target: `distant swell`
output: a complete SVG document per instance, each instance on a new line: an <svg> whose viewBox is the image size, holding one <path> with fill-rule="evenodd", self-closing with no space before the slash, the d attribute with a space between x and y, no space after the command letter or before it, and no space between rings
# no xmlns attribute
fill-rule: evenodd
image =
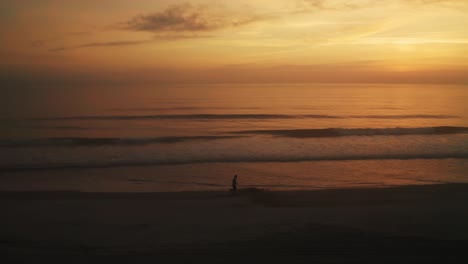
<svg viewBox="0 0 468 264"><path fill-rule="evenodd" d="M168 165L181 165L188 164L215 163L268 162L302 162L325 161L346 161L369 160L404 160L427 159L468 159L468 153L440 153L416 154L397 154L383 155L379 154L359 155L316 156L292 157L270 157L266 156L221 158L192 159L188 160L179 159L169 160L148 160L144 161L138 160L131 160L114 162L110 161L104 162L86 163L74 162L36 165L6 166L0 167L0 172L16 171L39 170L74 169L84 169L101 168L124 167L145 166Z"/></svg>
<svg viewBox="0 0 468 264"><path fill-rule="evenodd" d="M249 130L236 132L236 134L247 134L268 135L284 137L299 138L308 138L331 137L361 136L392 136L415 135L433 135L456 134L464 134L468 133L468 127L438 126L440 127L401 128L336 128L314 129L305 129L283 130Z"/></svg>
<svg viewBox="0 0 468 264"><path fill-rule="evenodd" d="M120 121L131 120L189 120L193 119L212 120L247 119L262 119L260 120L269 119L347 119L351 118L368 119L443 119L458 118L457 116L445 115L426 115L422 114L412 115L343 115L345 116L315 114L297 115L273 114L183 114L181 115L122 115L100 116L74 116L66 117L44 118L40 118L32 119L38 121L83 120L106 120L115 121L122 120Z"/></svg>
<svg viewBox="0 0 468 264"><path fill-rule="evenodd" d="M108 110L115 111L128 111L143 112L160 111L181 110L233 110L231 109L240 110L258 110L262 108L256 107L234 107L236 108L230 107L197 107L193 106L195 107L152 107L130 108L113 108Z"/></svg>
<svg viewBox="0 0 468 264"><path fill-rule="evenodd" d="M76 137L66 138L49 138L41 139L19 140L7 140L0 141L0 147L6 148L23 147L47 147L86 146L90 147L95 146L120 146L143 145L162 143L166 143L166 144L190 141L197 141L218 140L225 139L240 138L240 136L196 136L178 137L175 136L171 137L143 138L80 138Z"/></svg>

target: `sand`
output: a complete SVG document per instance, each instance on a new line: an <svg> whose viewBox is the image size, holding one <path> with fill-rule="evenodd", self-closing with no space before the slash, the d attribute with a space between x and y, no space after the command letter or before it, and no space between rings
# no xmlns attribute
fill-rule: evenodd
<svg viewBox="0 0 468 264"><path fill-rule="evenodd" d="M219 263L252 262L257 258L271 262L284 262L351 263L458 263L468 260L466 252L468 244L468 184L445 184L371 189L356 189L274 192L265 190L247 189L234 196L226 192L130 193L38 192L0 192L0 203L2 214L0 221L0 246L2 255L10 262L75 262L130 261L134 262L170 259L171 263L180 262L205 262L212 260Z"/></svg>

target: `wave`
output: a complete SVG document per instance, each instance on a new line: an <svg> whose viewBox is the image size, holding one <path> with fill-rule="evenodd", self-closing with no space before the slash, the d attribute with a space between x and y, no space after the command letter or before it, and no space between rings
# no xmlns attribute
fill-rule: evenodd
<svg viewBox="0 0 468 264"><path fill-rule="evenodd" d="M446 115L426 115L422 114L412 115L344 115L346 116L313 114L299 115L275 114L178 114L176 115L121 115L99 116L73 116L65 117L43 118L35 118L30 120L39 121L43 121L90 120L115 121L122 120L120 121L133 120L219 120L242 119L322 119L348 119L352 118L367 119L444 119L459 118L458 116Z"/></svg>
<svg viewBox="0 0 468 264"><path fill-rule="evenodd" d="M125 167L155 166L160 165L183 165L192 164L215 163L238 163L293 162L306 162L329 161L348 161L371 160L417 160L440 159L468 159L468 153L430 153L424 154L420 153L408 154L391 154L387 155L383 154L355 155L319 156L286 157L251 156L224 158L204 158L186 160L182 159L167 160L149 160L143 161L139 160L113 161L89 162L69 162L45 164L40 164L4 166L0 167L0 172L28 171L31 170L49 170L72 169L89 169L102 168Z"/></svg>
<svg viewBox="0 0 468 264"><path fill-rule="evenodd" d="M251 130L230 132L230 135L208 136L174 136L147 138L106 138L66 137L35 139L15 140L0 140L0 148L66 147L89 147L112 146L132 146L158 144L170 144L187 142L192 141L205 141L244 138L248 135L266 135L290 138L317 138L336 137L359 136L395 136L418 135L435 135L458 134L468 134L468 127L459 127L441 126L439 127L401 128L335 128L313 129L275 130Z"/></svg>
<svg viewBox="0 0 468 264"><path fill-rule="evenodd" d="M125 111L144 112L161 111L182 110L259 110L263 108L255 107L203 107L189 106L187 107L152 107L130 108L112 108L108 110L113 111Z"/></svg>
<svg viewBox="0 0 468 264"><path fill-rule="evenodd" d="M197 141L218 140L225 139L242 138L242 136L191 136L181 137L174 136L170 137L144 138L81 138L77 137L63 138L50 138L40 139L18 140L4 140L0 141L0 147L6 148L25 147L49 147L86 146L92 147L93 146L120 146L143 145L147 145L160 143L167 144L191 141Z"/></svg>
<svg viewBox="0 0 468 264"><path fill-rule="evenodd" d="M419 114L416 114L412 115L356 115L346 116L349 118L354 118L373 119L445 119L460 118L459 116L447 115L435 115Z"/></svg>
<svg viewBox="0 0 468 264"><path fill-rule="evenodd" d="M336 128L314 129L304 129L282 130L250 130L234 132L236 134L249 134L266 135L296 138L308 138L331 137L361 136L392 136L415 135L434 135L457 134L464 134L468 133L468 127L439 126L437 127L401 128Z"/></svg>
<svg viewBox="0 0 468 264"><path fill-rule="evenodd" d="M34 119L32 120L47 121L76 120L109 120L113 121L120 120L175 120L200 119L209 119L213 120L232 119L287 119L310 118L342 118L340 117L324 115L295 115L273 114L189 114L187 115L123 115L101 116L82 116L66 117L46 118L42 118Z"/></svg>
<svg viewBox="0 0 468 264"><path fill-rule="evenodd" d="M52 130L91 130L96 129L91 127L72 126L18 126L21 128L37 129ZM104 128L99 128L102 129Z"/></svg>

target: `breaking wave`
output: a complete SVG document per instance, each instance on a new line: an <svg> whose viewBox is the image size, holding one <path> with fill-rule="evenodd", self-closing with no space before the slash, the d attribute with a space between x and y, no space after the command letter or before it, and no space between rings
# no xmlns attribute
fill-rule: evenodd
<svg viewBox="0 0 468 264"><path fill-rule="evenodd" d="M132 146L156 144L170 144L187 142L192 141L201 141L224 140L242 138L252 135L266 135L289 138L319 138L336 137L359 136L397 136L420 135L436 135L459 134L468 134L468 127L438 126L440 127L398 128L335 128L313 129L275 130L251 130L230 132L230 135L208 136L176 136L145 138L98 138L76 137L68 137L16 140L0 140L0 148L17 148L40 147L88 147L111 146Z"/></svg>
<svg viewBox="0 0 468 264"><path fill-rule="evenodd" d="M172 159L138 160L105 161L85 162L68 162L41 164L8 165L0 167L0 171L6 172L11 171L44 170L71 169L84 169L101 168L124 167L144 166L167 165L180 165L189 164L212 163L237 163L246 162L250 163L257 162L302 162L325 161L346 161L369 160L405 160L428 159L468 159L468 152L454 152L452 153L427 153L393 154L385 155L387 154L349 155L334 155L290 157L258 156L231 157L183 159L176 158Z"/></svg>
<svg viewBox="0 0 468 264"><path fill-rule="evenodd" d="M235 132L237 134L247 134L268 135L284 137L301 138L337 137L354 136L393 136L416 135L433 135L456 134L464 134L468 133L468 127L437 126L439 127L400 128L336 128L314 129L304 129L282 130L250 130Z"/></svg>

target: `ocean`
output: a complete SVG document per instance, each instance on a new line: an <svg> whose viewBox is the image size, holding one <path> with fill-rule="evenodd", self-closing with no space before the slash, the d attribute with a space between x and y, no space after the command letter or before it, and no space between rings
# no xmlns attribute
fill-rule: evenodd
<svg viewBox="0 0 468 264"><path fill-rule="evenodd" d="M468 182L468 86L401 84L397 85L367 84L183 84L110 86L84 85L68 87L25 87L7 89L0 100L4 107L0 113L0 190L54 190L144 192L228 190L233 175L239 175L239 188L260 188L277 190L370 187L425 184Z"/></svg>

